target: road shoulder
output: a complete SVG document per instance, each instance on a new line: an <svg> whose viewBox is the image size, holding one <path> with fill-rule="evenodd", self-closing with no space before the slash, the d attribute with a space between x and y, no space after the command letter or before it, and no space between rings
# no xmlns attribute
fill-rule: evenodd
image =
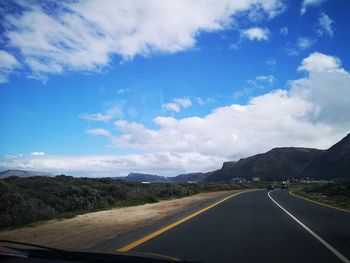
<svg viewBox="0 0 350 263"><path fill-rule="evenodd" d="M176 199L161 201L157 203L129 207L119 208L84 214L70 219L60 220L52 220L48 221L44 224L33 227L28 227L0 232L0 239L14 240L19 241L65 249L85 250L86 249L114 252L118 245L125 242L138 233L146 230L155 226L161 226L169 221L178 219L178 217L216 201L241 190L227 191L204 193L192 196ZM113 243L108 242L113 241Z"/></svg>

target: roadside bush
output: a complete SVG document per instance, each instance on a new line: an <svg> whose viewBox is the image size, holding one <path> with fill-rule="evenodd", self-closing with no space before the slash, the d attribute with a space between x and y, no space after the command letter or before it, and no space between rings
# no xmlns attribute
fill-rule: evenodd
<svg viewBox="0 0 350 263"><path fill-rule="evenodd" d="M129 182L107 178L95 179L97 178L75 178L70 176L60 175L55 177L29 177L25 178L15 177L10 177L0 180L0 228L5 228L30 223L41 220L45 220L74 214L120 206L138 205L148 203L154 203L164 199L183 197L203 192L229 190L237 189L246 187L231 184L219 183L158 183L144 184L136 182Z"/></svg>

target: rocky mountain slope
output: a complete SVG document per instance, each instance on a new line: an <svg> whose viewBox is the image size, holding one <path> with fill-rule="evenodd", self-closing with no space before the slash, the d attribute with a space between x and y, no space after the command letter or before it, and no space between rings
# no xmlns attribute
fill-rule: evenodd
<svg viewBox="0 0 350 263"><path fill-rule="evenodd" d="M254 177L269 178L289 178L298 176L307 164L307 163L323 152L321 150L306 148L297 148L289 147L287 148L275 148L265 153L255 155L251 157L241 159L237 162L228 162L224 163L222 168L214 173L205 180L210 181L226 181L236 177L250 179Z"/></svg>
<svg viewBox="0 0 350 263"><path fill-rule="evenodd" d="M169 182L169 180L167 177L150 174L138 173L130 173L125 177L118 177L118 179L121 179L126 181L137 182Z"/></svg>
<svg viewBox="0 0 350 263"><path fill-rule="evenodd" d="M321 179L326 179L341 178L350 179L350 134L349 134L327 150L321 150L309 148L293 147L289 147L275 148L265 153L259 154L236 161L224 162L221 169L214 171L203 173L202 172L194 173L181 174L174 177L166 177L157 175L140 173L131 173L125 177L113 177L113 179L121 179L126 181L139 182L189 182L206 181L210 182L223 181L230 181L234 178L241 178L250 179L257 177L268 179L307 178L306 177ZM47 173L18 170L7 170L0 173L0 179L12 176L26 177L35 176L52 176Z"/></svg>
<svg viewBox="0 0 350 263"><path fill-rule="evenodd" d="M171 182L195 182L204 180L205 178L209 176L212 172L207 172L205 173L199 172L197 173L193 173L181 174L174 177L168 177Z"/></svg>
<svg viewBox="0 0 350 263"><path fill-rule="evenodd" d="M307 165L303 171L303 176L313 177L317 177L321 174L323 179L342 178L346 178L350 179L350 133L347 136L324 152L324 153L318 156L310 162Z"/></svg>
<svg viewBox="0 0 350 263"><path fill-rule="evenodd" d="M225 162L220 170L215 171L204 180L207 181L228 181L236 177L251 179L254 177L269 179L303 178L308 177L322 179L345 178L350 179L350 133L345 138L327 150L322 150L307 148L298 148L294 147L280 148L275 148L265 153L256 155L233 162Z"/></svg>

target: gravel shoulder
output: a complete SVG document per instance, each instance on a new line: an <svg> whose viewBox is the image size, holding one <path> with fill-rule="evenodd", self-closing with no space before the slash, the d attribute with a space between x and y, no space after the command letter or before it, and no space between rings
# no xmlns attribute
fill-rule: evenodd
<svg viewBox="0 0 350 263"><path fill-rule="evenodd" d="M155 203L129 207L119 208L80 215L70 219L46 221L42 224L33 227L29 226L23 228L6 231L0 231L0 239L13 240L64 249L83 250L98 247L104 240L112 240L119 236L122 236L135 230L152 225L156 225L162 221L173 217L175 218L182 214L183 211L190 211L198 207L209 203L228 195L242 190L228 191L204 193L178 199L166 200Z"/></svg>

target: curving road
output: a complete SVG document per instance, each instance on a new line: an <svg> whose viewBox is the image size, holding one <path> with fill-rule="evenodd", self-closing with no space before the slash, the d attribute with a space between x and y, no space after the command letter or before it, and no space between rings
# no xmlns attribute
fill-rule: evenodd
<svg viewBox="0 0 350 263"><path fill-rule="evenodd" d="M161 254L191 261L204 262L332 262L349 262L350 256L350 213L344 212L323 206L292 196L285 190L271 191L260 191L244 193L229 199L143 243L131 249L130 252L143 252Z"/></svg>

